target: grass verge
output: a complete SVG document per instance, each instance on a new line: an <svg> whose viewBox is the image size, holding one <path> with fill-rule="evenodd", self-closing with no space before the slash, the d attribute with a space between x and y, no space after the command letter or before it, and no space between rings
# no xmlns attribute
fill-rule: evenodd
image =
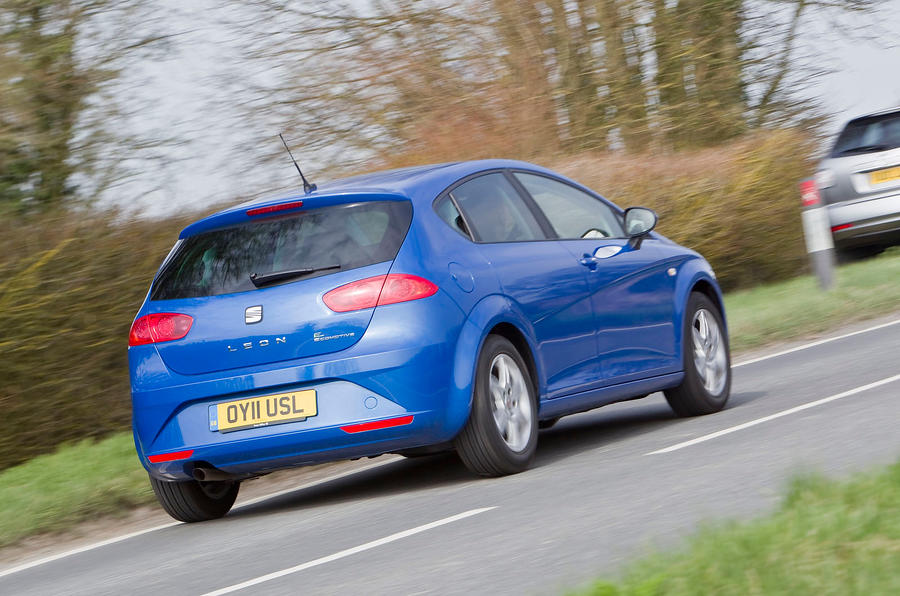
<svg viewBox="0 0 900 596"><path fill-rule="evenodd" d="M146 474L137 459L130 433L120 433L96 442L87 440L71 445L65 445L54 453L36 457L22 464L0 472L0 546L8 545L28 535L64 529L80 521L96 516L125 511L133 506L154 501Z"/></svg>
<svg viewBox="0 0 900 596"><path fill-rule="evenodd" d="M55 453L34 458L23 464L0 472L0 546L8 545L30 534L64 529L92 516L126 510L134 505L152 502L154 498L144 472L136 458L130 433L120 433L98 442L87 441L62 447ZM900 304L900 249L893 249L876 259L845 266L838 271L838 287L830 293L819 292L813 277L809 276L728 294L726 300L733 350L740 350L823 331L853 320L860 320L896 310Z"/></svg>
<svg viewBox="0 0 900 596"><path fill-rule="evenodd" d="M836 286L831 292L822 292L818 287L815 278L809 275L782 282L730 293L725 298L733 352L826 331L840 325L896 311L900 306L900 247L896 247L875 258L843 266L837 270Z"/></svg>
<svg viewBox="0 0 900 596"><path fill-rule="evenodd" d="M584 596L673 596L702 594L735 595L795 595L900 594L900 466L900 462L883 471L861 475L847 482L835 482L814 475L795 480L780 509L768 517L744 523L730 523L702 530L689 541L685 549L677 553L652 555L630 566L620 582L599 581L579 595Z"/></svg>

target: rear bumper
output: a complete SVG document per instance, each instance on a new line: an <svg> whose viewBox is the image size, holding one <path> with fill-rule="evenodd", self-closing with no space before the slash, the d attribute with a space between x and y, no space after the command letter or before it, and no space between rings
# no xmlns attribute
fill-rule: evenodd
<svg viewBox="0 0 900 596"><path fill-rule="evenodd" d="M356 415L347 411L357 408L351 394L371 396L371 392L350 385L349 400L342 400L336 405L333 400L323 409L322 419L310 418L305 421L234 432L217 436L211 434L200 441L157 441L156 446L166 448L161 452L144 453L141 458L148 471L155 477L176 480L191 479L194 467L214 468L237 478L248 477L284 468L376 455L392 451L442 442L450 439L442 428L444 412L440 410L417 412L403 412L404 416L383 416L384 410L400 408L385 398L378 399L380 407L367 415ZM400 425L368 431L348 432L342 429L347 421L398 420ZM186 459L160 463L149 463L147 455L185 450L193 452ZM327 387L323 387L322 396L332 398Z"/></svg>
<svg viewBox="0 0 900 596"><path fill-rule="evenodd" d="M453 354L463 318L461 311L440 292L431 298L377 308L365 334L352 348L318 357L205 375L179 375L166 368L155 349L130 350L134 438L142 464L155 477L176 480L191 479L194 466L210 466L240 478L282 468L366 456L449 441L458 433L468 416L469 401L452 383ZM317 415L304 420L222 433L210 428L210 408L221 402L307 389L316 390ZM412 421L395 426L349 433L344 426L412 416ZM186 459L152 464L147 458L181 451L193 451Z"/></svg>
<svg viewBox="0 0 900 596"><path fill-rule="evenodd" d="M864 200L831 204L827 207L835 245L840 248L847 247L873 245L888 245L900 242L900 193Z"/></svg>

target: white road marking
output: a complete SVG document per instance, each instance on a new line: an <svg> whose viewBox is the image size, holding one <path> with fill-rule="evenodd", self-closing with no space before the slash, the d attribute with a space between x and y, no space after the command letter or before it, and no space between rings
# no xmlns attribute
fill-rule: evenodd
<svg viewBox="0 0 900 596"><path fill-rule="evenodd" d="M49 556L22 564L0 572L0 578L22 571L48 563L67 557L133 538L145 534L178 525L181 522L171 522L109 539L80 547L54 555Z"/></svg>
<svg viewBox="0 0 900 596"><path fill-rule="evenodd" d="M679 443L672 446L647 453L644 455L650 455L667 453L707 441L788 415L828 403L900 380L900 374L837 394L770 415L718 431L690 440Z"/></svg>
<svg viewBox="0 0 900 596"><path fill-rule="evenodd" d="M87 545L19 565L0 572L0 578L64 558L99 548L145 534L178 525L178 521L149 528ZM853 336L877 330L900 323L900 319L841 335L824 339L738 363L732 365L733 368L744 366L817 346ZM402 458L399 457L385 461L379 461L367 466L339 473L319 480L252 499L238 505L233 509L238 509L279 496L345 477L349 475L385 465ZM646 455L673 451L681 446L677 445L670 448L653 452ZM774 416L785 415L791 411ZM767 420L761 419L753 424ZM695 439L691 444L701 441ZM731 432L741 429L736 427ZM721 430L720 434L728 434Z"/></svg>
<svg viewBox="0 0 900 596"><path fill-rule="evenodd" d="M181 525L181 522L171 522L79 547L32 561L4 570L0 571L0 578L64 558L86 552L170 527ZM244 501L234 507L234 511L272 498L293 492L302 490L392 463L402 459L401 455L383 459L364 466L341 472L310 482Z"/></svg>
<svg viewBox="0 0 900 596"><path fill-rule="evenodd" d="M308 569L320 565L334 561L396 541L417 534L498 508L495 506L470 510L465 512L406 530L354 547L292 567L258 577L253 579L204 594L203 596L218 596L227 594Z"/></svg>
<svg viewBox="0 0 900 596"><path fill-rule="evenodd" d="M733 364L732 368L740 367L803 350L861 334L900 324L900 319L898 319L864 329L812 342L774 353Z"/></svg>

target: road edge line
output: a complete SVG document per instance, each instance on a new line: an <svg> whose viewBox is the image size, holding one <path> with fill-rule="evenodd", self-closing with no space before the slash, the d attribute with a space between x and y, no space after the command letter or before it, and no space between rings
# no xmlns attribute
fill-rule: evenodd
<svg viewBox="0 0 900 596"><path fill-rule="evenodd" d="M731 368L735 368L763 361L795 352L800 351L846 338L900 324L900 318L889 322L837 336L826 338L770 354L733 364Z"/></svg>
<svg viewBox="0 0 900 596"><path fill-rule="evenodd" d="M779 412L711 433L661 449L644 454L649 455L664 454L710 440L785 416L847 397L900 380L899 374L840 393Z"/></svg>
<svg viewBox="0 0 900 596"><path fill-rule="evenodd" d="M180 524L181 522L174 521L169 523L148 528L98 542L86 545L57 554L51 555L4 570L0 572L0 578L61 559L92 550L113 544L148 533L175 526Z"/></svg>
<svg viewBox="0 0 900 596"><path fill-rule="evenodd" d="M107 546L146 534L175 526L182 525L182 522L173 521L168 523L148 528L74 548L54 555L49 555L33 561L23 563L5 570L0 570L0 578L72 556ZM232 510L237 510L289 493L306 489L383 466L404 459L400 456L373 463L334 474L290 488L250 499L235 506Z"/></svg>

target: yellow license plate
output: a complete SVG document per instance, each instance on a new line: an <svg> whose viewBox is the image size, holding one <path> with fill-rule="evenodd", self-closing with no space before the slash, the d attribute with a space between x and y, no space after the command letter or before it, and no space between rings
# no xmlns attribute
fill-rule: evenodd
<svg viewBox="0 0 900 596"><path fill-rule="evenodd" d="M870 183L874 185L900 180L900 167L893 167L891 168L875 171L870 173Z"/></svg>
<svg viewBox="0 0 900 596"><path fill-rule="evenodd" d="M210 430L222 432L251 428L302 420L317 415L316 390L299 391L244 399L221 403L209 407Z"/></svg>

